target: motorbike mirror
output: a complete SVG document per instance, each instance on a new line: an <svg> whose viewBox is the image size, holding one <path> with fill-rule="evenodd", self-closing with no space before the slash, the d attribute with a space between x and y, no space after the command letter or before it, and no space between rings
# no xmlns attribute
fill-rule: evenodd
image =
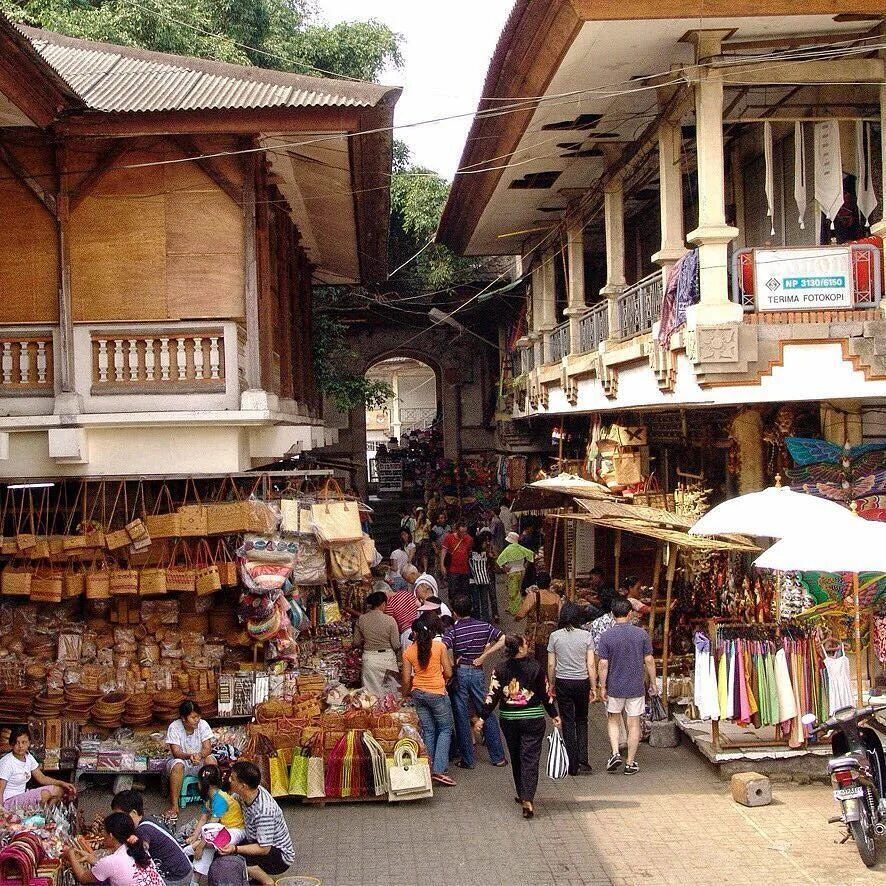
<svg viewBox="0 0 886 886"><path fill-rule="evenodd" d="M805 726L810 726L815 724L817 719L814 713L807 713L801 716L801 723Z"/></svg>

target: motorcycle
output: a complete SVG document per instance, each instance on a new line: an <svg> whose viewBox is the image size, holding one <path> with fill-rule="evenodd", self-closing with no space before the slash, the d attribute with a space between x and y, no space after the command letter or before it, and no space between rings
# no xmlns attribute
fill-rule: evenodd
<svg viewBox="0 0 886 886"><path fill-rule="evenodd" d="M848 707L838 710L827 720L811 731L811 735L821 735L832 730L831 740L833 756L828 765L836 800L841 804L841 814L829 820L830 823L841 822L845 824L855 843L862 860L869 868L877 862L876 838L886 835L886 797L884 793L886 774L886 760L879 734L868 726L860 725L879 711L886 710L886 706L875 708L867 706L859 708ZM806 714L801 721L808 726L817 722L814 715Z"/></svg>

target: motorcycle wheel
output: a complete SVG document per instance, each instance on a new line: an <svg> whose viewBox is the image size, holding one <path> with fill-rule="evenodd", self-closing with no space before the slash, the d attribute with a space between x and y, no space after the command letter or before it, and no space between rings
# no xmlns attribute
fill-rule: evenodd
<svg viewBox="0 0 886 886"><path fill-rule="evenodd" d="M859 820L849 822L849 828L863 863L868 867L875 866L877 859L877 852L870 817L870 813L867 803L867 796L859 801Z"/></svg>

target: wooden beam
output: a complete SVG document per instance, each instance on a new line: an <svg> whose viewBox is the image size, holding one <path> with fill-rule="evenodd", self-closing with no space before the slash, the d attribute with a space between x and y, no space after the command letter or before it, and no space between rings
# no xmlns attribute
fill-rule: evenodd
<svg viewBox="0 0 886 886"><path fill-rule="evenodd" d="M246 385L249 390L261 390L261 372L259 338L258 279L256 247L256 165L257 155L246 155L252 161L246 165L242 201L244 224L244 307L246 323Z"/></svg>
<svg viewBox="0 0 886 886"><path fill-rule="evenodd" d="M235 204L240 205L242 197L242 189L229 180L213 158L209 156L203 156L206 152L202 151L194 139L188 135L176 135L172 140L182 151L185 156L199 167Z"/></svg>
<svg viewBox="0 0 886 886"><path fill-rule="evenodd" d="M663 630L662 679L662 700L666 709L669 709L668 692L667 688L670 645L670 626L671 608L673 587L678 556L681 548L668 542L668 557L666 583L665 612Z"/></svg>
<svg viewBox="0 0 886 886"><path fill-rule="evenodd" d="M137 141L119 140L110 148L102 154L94 168L88 172L72 190L70 196L70 211L74 211L85 198L89 195L104 176L120 158L133 148L137 147Z"/></svg>
<svg viewBox="0 0 886 886"><path fill-rule="evenodd" d="M57 242L57 273L60 352L55 359L59 369L60 392L64 394L76 392L74 357L70 246L69 226L71 209L69 192L70 181L68 148L65 143L56 148L56 166L59 184L59 191L55 201L57 208L56 220Z"/></svg>
<svg viewBox="0 0 886 886"><path fill-rule="evenodd" d="M6 145L0 142L0 159L10 170L15 178L31 192L53 218L57 217L56 199L51 192L43 188L36 179L28 171L15 155L10 151Z"/></svg>
<svg viewBox="0 0 886 886"><path fill-rule="evenodd" d="M840 11L840 4L830 0L805 0L800 6L793 0L709 0L690 8L684 0L637 0L628 7L608 0L569 0L576 13L586 21L662 19L685 19L757 17L779 16L784 15L801 17L816 14L831 16ZM883 15L883 0L853 0L850 8L853 13L869 13L873 16Z"/></svg>
<svg viewBox="0 0 886 886"><path fill-rule="evenodd" d="M358 129L361 108L308 107L287 109L264 109L127 113L112 113L92 112L64 119L57 124L58 132L69 135L114 136L239 133L244 134L257 134L261 132L317 134L349 132Z"/></svg>
<svg viewBox="0 0 886 886"><path fill-rule="evenodd" d="M849 60L825 60L777 61L744 65L716 64L712 68L722 72L724 86L747 85L828 85L868 83L879 84L886 78L886 66L883 59L865 58L857 58ZM699 69L687 67L684 71L687 80L694 81L698 79Z"/></svg>

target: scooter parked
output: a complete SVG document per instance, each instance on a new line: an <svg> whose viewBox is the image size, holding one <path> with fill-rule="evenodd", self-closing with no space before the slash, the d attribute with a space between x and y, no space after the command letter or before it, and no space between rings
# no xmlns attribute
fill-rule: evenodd
<svg viewBox="0 0 886 886"><path fill-rule="evenodd" d="M841 814L829 821L844 823L854 840L862 860L867 867L873 866L877 860L876 838L886 835L886 800L884 794L886 767L882 742L877 732L868 726L860 725L879 711L886 710L886 706L875 708L869 706L858 708L848 707L838 710L827 720L813 730L811 734L823 734L831 730L833 755L828 765L836 800L841 804ZM801 719L806 726L816 722L815 715L807 714Z"/></svg>

